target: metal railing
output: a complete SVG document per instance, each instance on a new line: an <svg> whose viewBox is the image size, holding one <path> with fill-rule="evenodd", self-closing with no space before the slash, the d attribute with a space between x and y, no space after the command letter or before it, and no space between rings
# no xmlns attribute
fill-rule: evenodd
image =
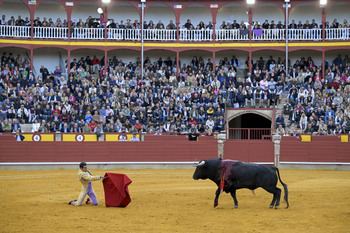
<svg viewBox="0 0 350 233"><path fill-rule="evenodd" d="M14 26L4 25L0 25L0 37L7 38L30 38L30 34L31 28L30 26Z"/></svg>
<svg viewBox="0 0 350 233"><path fill-rule="evenodd" d="M229 128L228 131L229 132L228 139L237 140L271 140L271 128Z"/></svg>
<svg viewBox="0 0 350 233"><path fill-rule="evenodd" d="M335 28L331 29L325 29L325 39L328 40L350 40L350 28Z"/></svg>
<svg viewBox="0 0 350 233"><path fill-rule="evenodd" d="M245 40L249 40L249 30L243 32L242 30L238 29L228 29L230 30L224 29L219 29L215 31L216 35L216 40L219 41L228 41Z"/></svg>
<svg viewBox="0 0 350 233"><path fill-rule="evenodd" d="M289 29L288 32L288 40L295 41L306 41L310 40L315 41L322 40L322 29Z"/></svg>
<svg viewBox="0 0 350 233"><path fill-rule="evenodd" d="M179 38L177 38L177 30L173 29L144 29L143 38L147 41L178 41L186 42L205 41L213 41L213 30L209 29L192 30L182 29L179 30ZM289 41L318 41L323 40L323 29L288 29L287 35ZM68 39L68 28L64 27L33 27L33 38L38 39ZM286 38L285 29L259 29L257 30L251 30L251 40L256 41L284 41ZM121 29L107 28L107 39L121 41L141 41L141 29ZM75 28L70 31L71 39L94 40L105 40L105 28ZM249 41L249 30L231 29L219 29L215 31L217 41ZM31 38L31 26L18 26L0 25L0 38ZM350 40L350 28L334 28L332 29L325 29L325 40Z"/></svg>
<svg viewBox="0 0 350 233"><path fill-rule="evenodd" d="M58 27L34 27L33 30L33 38L48 39L67 39L68 37L68 28Z"/></svg>

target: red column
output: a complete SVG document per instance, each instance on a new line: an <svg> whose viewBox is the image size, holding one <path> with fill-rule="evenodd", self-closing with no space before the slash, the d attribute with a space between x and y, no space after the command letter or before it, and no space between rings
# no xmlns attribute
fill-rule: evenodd
<svg viewBox="0 0 350 233"><path fill-rule="evenodd" d="M180 64L179 60L180 58L179 57L179 53L177 50L176 55L176 59L177 73L176 74L178 78L180 71L180 66L179 68Z"/></svg>
<svg viewBox="0 0 350 233"><path fill-rule="evenodd" d="M104 54L105 58L104 70L105 76L107 73L107 67L108 61L107 54L107 50L105 50L105 56Z"/></svg>
<svg viewBox="0 0 350 233"><path fill-rule="evenodd" d="M326 16L324 8L322 10L322 26L323 24L322 29L322 40L325 41L325 30L326 20Z"/></svg>
<svg viewBox="0 0 350 233"><path fill-rule="evenodd" d="M177 43L179 43L179 37L180 23L178 22L176 22L177 28L177 33L176 31L177 37Z"/></svg>
<svg viewBox="0 0 350 233"><path fill-rule="evenodd" d="M34 58L33 54L33 50L35 49L31 48L30 51L30 68L34 73L33 68L33 56Z"/></svg>
<svg viewBox="0 0 350 233"><path fill-rule="evenodd" d="M251 27L255 25L251 25L253 24L252 18L252 14L251 9L250 7L248 13L249 27L249 42L251 43L252 31Z"/></svg>
<svg viewBox="0 0 350 233"><path fill-rule="evenodd" d="M33 40L34 28L33 29L34 25L33 27L34 23L34 12L30 11L30 15L31 25L31 40Z"/></svg>
<svg viewBox="0 0 350 233"><path fill-rule="evenodd" d="M215 28L216 22L214 23L213 21L213 30L212 28L213 32L213 42L214 44L216 40L215 36L216 38Z"/></svg>
<svg viewBox="0 0 350 233"><path fill-rule="evenodd" d="M67 53L68 51L67 64L67 75L69 78L70 72L70 61L71 59L70 58L71 52L69 48L68 50Z"/></svg>
<svg viewBox="0 0 350 233"><path fill-rule="evenodd" d="M252 70L252 61L251 63L252 57L252 53L253 52L249 51L249 55L248 59L250 60L248 62L249 66L248 64L249 69L248 73L249 71L251 74Z"/></svg>
<svg viewBox="0 0 350 233"><path fill-rule="evenodd" d="M215 72L215 68L216 64L215 59L215 52L213 52L213 74Z"/></svg>
<svg viewBox="0 0 350 233"><path fill-rule="evenodd" d="M325 76L325 52L323 49L322 54L322 77L324 80Z"/></svg>
<svg viewBox="0 0 350 233"><path fill-rule="evenodd" d="M104 29L104 33L105 41L107 41L107 28L108 14L107 8L105 5L104 10L104 23L105 21Z"/></svg>

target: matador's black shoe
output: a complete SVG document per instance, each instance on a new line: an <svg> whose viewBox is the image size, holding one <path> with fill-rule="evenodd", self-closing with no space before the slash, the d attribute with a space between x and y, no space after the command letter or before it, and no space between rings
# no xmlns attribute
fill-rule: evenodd
<svg viewBox="0 0 350 233"><path fill-rule="evenodd" d="M68 203L70 205L74 205L74 203L78 200L73 200Z"/></svg>

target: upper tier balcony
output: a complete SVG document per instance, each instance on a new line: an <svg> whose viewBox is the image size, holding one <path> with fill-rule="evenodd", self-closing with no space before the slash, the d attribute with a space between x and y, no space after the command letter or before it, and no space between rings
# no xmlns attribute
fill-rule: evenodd
<svg viewBox="0 0 350 233"><path fill-rule="evenodd" d="M250 36L252 41L277 41L281 42L286 41L286 29L255 29L251 30L229 29L216 29L214 35L214 31L209 29L195 30L180 29L179 31L175 30L159 29L144 29L143 34L140 29L123 29L107 28L105 33L105 28L76 28L69 30L63 27L33 27L33 35L31 35L32 31L30 26L14 26L0 25L0 38L5 39L13 38L42 39L68 40L70 35L70 40L98 40L119 41L141 41L142 33L144 41L171 42L214 42L214 38L218 42L250 41ZM324 35L322 29L288 29L287 35L288 41L321 41L350 40L350 28L335 28L331 29L325 29Z"/></svg>

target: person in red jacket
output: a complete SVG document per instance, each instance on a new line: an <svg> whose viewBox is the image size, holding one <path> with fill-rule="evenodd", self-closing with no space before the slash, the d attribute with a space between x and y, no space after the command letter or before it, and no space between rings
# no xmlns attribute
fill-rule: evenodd
<svg viewBox="0 0 350 233"><path fill-rule="evenodd" d="M94 132L95 128L97 127L97 123L93 120L89 123L89 127L90 127L92 132Z"/></svg>

